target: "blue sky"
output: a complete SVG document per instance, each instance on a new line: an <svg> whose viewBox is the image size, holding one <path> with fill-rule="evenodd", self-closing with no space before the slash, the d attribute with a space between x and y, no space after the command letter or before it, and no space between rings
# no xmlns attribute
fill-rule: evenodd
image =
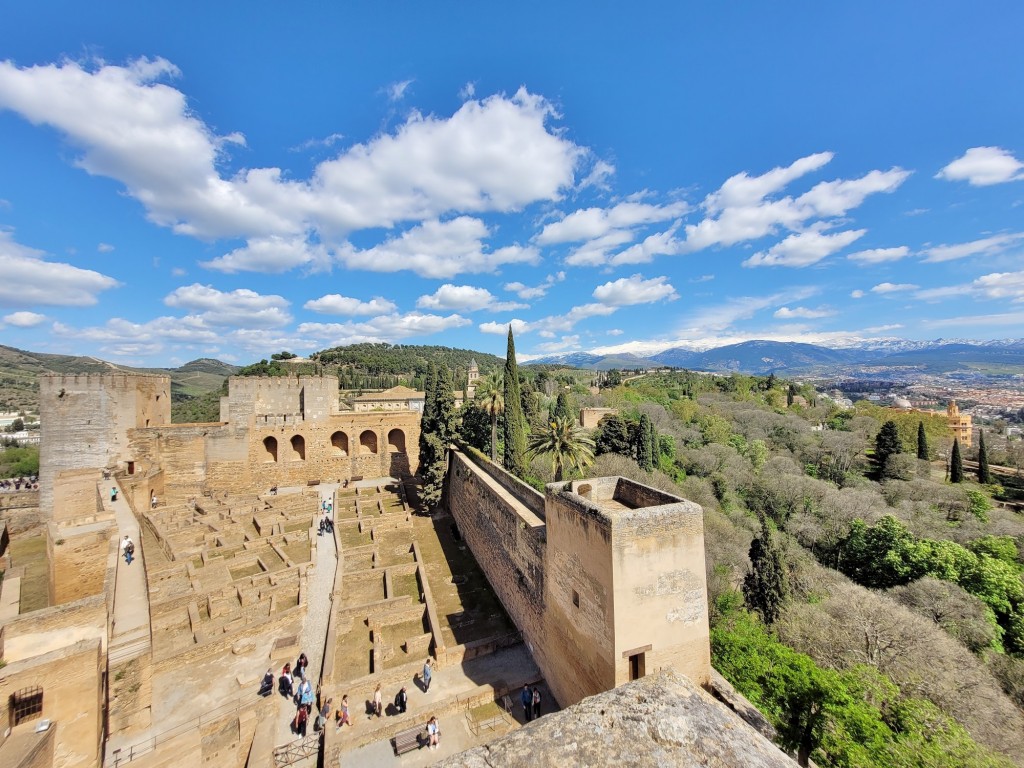
<svg viewBox="0 0 1024 768"><path fill-rule="evenodd" d="M648 353L673 346L700 348L761 337L838 345L876 338L1007 338L1024 336L1024 45L1024 8L1018 3L474 3L82 3L41 1L6 8L0 30L0 343L38 351L87 354L130 364L175 365L204 355L245 363L284 349L302 353L358 341L444 344L503 354L505 328L513 325L522 357L581 350Z"/></svg>

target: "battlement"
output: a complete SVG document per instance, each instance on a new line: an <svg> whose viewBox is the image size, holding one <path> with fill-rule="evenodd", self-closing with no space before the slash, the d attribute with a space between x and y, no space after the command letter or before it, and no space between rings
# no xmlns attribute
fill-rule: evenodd
<svg viewBox="0 0 1024 768"><path fill-rule="evenodd" d="M94 373L62 374L48 373L39 375L40 390L42 395L64 388L72 388L76 390L96 391L103 390L136 390L145 386L154 388L163 387L169 392L171 380L169 376L144 374L120 373L99 374Z"/></svg>

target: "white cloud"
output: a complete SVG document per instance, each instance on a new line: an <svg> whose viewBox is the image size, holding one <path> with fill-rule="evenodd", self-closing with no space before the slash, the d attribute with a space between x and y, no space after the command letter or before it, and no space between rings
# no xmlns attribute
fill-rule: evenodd
<svg viewBox="0 0 1024 768"><path fill-rule="evenodd" d="M984 326L1002 326L1019 327L1024 326L1024 311L1018 312L1000 313L984 315L974 315L936 319L926 319L921 321L921 325L928 327L947 327Z"/></svg>
<svg viewBox="0 0 1024 768"><path fill-rule="evenodd" d="M328 148L341 141L345 138L344 134L335 132L323 138L314 138L308 139L295 146L289 148L289 151L296 152L300 152L316 148Z"/></svg>
<svg viewBox="0 0 1024 768"><path fill-rule="evenodd" d="M743 262L743 267L772 266L805 267L814 264L854 242L865 234L866 230L862 229L826 234L814 230L792 234L766 251L756 253Z"/></svg>
<svg viewBox="0 0 1024 768"><path fill-rule="evenodd" d="M233 326L245 328L274 328L286 325L293 320L287 310L289 302L279 295L262 295L248 289L239 289L229 292L223 292L212 287L196 283L188 286L179 287L165 297L164 303L169 306L198 312L204 323L215 326Z"/></svg>
<svg viewBox="0 0 1024 768"><path fill-rule="evenodd" d="M538 344L534 349L535 352L547 354L561 353L573 351L580 349L580 335L563 335L560 340Z"/></svg>
<svg viewBox="0 0 1024 768"><path fill-rule="evenodd" d="M705 335L710 331L720 332L729 328L738 321L749 319L762 310L804 300L816 294L819 289L812 287L801 287L782 291L764 296L748 296L731 298L719 303L698 309L683 320L684 326L680 332L688 335L693 334Z"/></svg>
<svg viewBox="0 0 1024 768"><path fill-rule="evenodd" d="M443 316L413 312L384 315L360 322L330 323L301 323L296 331L302 336L317 339L332 346L366 342L392 342L406 338L431 335L469 324L469 320L457 314Z"/></svg>
<svg viewBox="0 0 1024 768"><path fill-rule="evenodd" d="M935 246L922 251L925 262L942 262L959 259L976 255L992 255L1000 253L1019 242L1024 237L1024 233L1012 233L1008 234L993 236L961 244Z"/></svg>
<svg viewBox="0 0 1024 768"><path fill-rule="evenodd" d="M603 190L609 190L608 180L614 175L616 170L614 165L603 160L598 159L594 163L590 171L578 185L580 189L591 187Z"/></svg>
<svg viewBox="0 0 1024 768"><path fill-rule="evenodd" d="M686 203L678 202L662 205L654 205L628 201L617 204L611 208L595 208L581 209L569 214L558 221L547 224L537 238L537 242L543 245L590 240L603 236L612 231L677 218L685 214L689 207Z"/></svg>
<svg viewBox="0 0 1024 768"><path fill-rule="evenodd" d="M715 276L712 274L704 274L694 278L690 278L688 282L693 283L699 283L708 282L714 280Z"/></svg>
<svg viewBox="0 0 1024 768"><path fill-rule="evenodd" d="M486 289L466 285L458 286L451 284L444 284L437 289L434 294L421 296L417 301L417 306L422 308L438 310L450 309L472 311L486 308L496 311L507 311L526 308L524 304L512 302L498 302L495 296Z"/></svg>
<svg viewBox="0 0 1024 768"><path fill-rule="evenodd" d="M645 280L639 273L627 278L623 278L598 286L593 292L593 297L603 304L618 307L649 303L665 300L675 300L679 297L673 286L667 282L668 277L662 276Z"/></svg>
<svg viewBox="0 0 1024 768"><path fill-rule="evenodd" d="M294 180L278 167L242 169L227 179L220 174L219 163L227 147L245 142L239 134L218 135L190 110L183 93L163 82L181 73L165 59L138 59L125 66L99 65L91 69L73 61L23 68L0 61L0 108L9 108L33 123L54 127L82 152L76 163L89 173L117 179L146 208L150 220L184 234L208 238L242 238L255 241L249 247L210 263L215 268L277 270L306 262L301 254L269 256L254 253L273 239L305 238L333 250L352 231L436 218L451 213L511 212L537 201L558 201L574 184L575 172L586 152L547 124L558 116L549 102L522 89L510 97L500 95L465 102L450 118L412 114L394 131L352 146L316 166L309 180Z"/></svg>
<svg viewBox="0 0 1024 768"><path fill-rule="evenodd" d="M66 263L46 261L42 257L44 252L21 245L14 241L10 232L0 229L0 297L0 306L10 307L38 305L57 306L91 306L97 303L99 293L121 284L115 279L92 270L82 269Z"/></svg>
<svg viewBox="0 0 1024 768"><path fill-rule="evenodd" d="M389 100L393 102L401 100L404 96L409 87L414 81L414 79L408 79L403 81L399 81L391 84L385 89Z"/></svg>
<svg viewBox="0 0 1024 768"><path fill-rule="evenodd" d="M101 242L97 247L97 251L101 253L107 253L111 252L115 250L114 246L110 244Z"/></svg>
<svg viewBox="0 0 1024 768"><path fill-rule="evenodd" d="M986 186L1024 179L1024 163L1016 159L1010 151L997 147L975 147L967 150L963 156L954 160L944 167L936 174L936 178L954 181L966 181L973 186Z"/></svg>
<svg viewBox="0 0 1024 768"><path fill-rule="evenodd" d="M325 269L329 264L329 257L323 245L310 243L302 236L283 237L275 236L249 239L246 245L207 262L201 262L201 266L227 273L236 273L242 271L249 271L267 273L281 273L299 266L308 265L314 270Z"/></svg>
<svg viewBox="0 0 1024 768"><path fill-rule="evenodd" d="M759 176L752 177L745 171L739 173L726 180L717 191L708 195L704 202L704 207L709 214L716 214L730 208L743 208L760 204L766 197L784 188L793 181L811 172L818 170L832 160L834 156L832 152L822 152L798 159L788 167L777 167Z"/></svg>
<svg viewBox="0 0 1024 768"><path fill-rule="evenodd" d="M642 241L614 255L608 262L614 266L627 264L648 263L658 256L665 255L673 255L679 252L680 243L675 236L682 222L678 222L663 232L651 234Z"/></svg>
<svg viewBox="0 0 1024 768"><path fill-rule="evenodd" d="M501 323L492 321L479 324L478 328L481 332L496 335L506 335L510 327L514 334L518 335L524 333L528 330L529 325L526 321L519 319L513 319L507 322Z"/></svg>
<svg viewBox="0 0 1024 768"><path fill-rule="evenodd" d="M620 329L610 329L606 331L606 335L613 336L618 336L623 335L624 331Z"/></svg>
<svg viewBox="0 0 1024 768"><path fill-rule="evenodd" d="M502 322L493 321L482 323L478 326L480 332L494 334L502 334L507 332L509 325L513 328L514 333L518 334L536 331L541 335L547 338L552 338L558 333L568 333L581 321L597 316L605 316L615 313L619 307L611 306L601 303L589 303L572 307L566 314L549 316L533 321L525 321L518 318Z"/></svg>
<svg viewBox="0 0 1024 768"><path fill-rule="evenodd" d="M865 291L858 289L856 289L850 292L850 297L854 299L859 299L865 297Z"/></svg>
<svg viewBox="0 0 1024 768"><path fill-rule="evenodd" d="M1012 272L991 273L980 277L969 283L923 290L918 291L915 295L919 299L932 300L953 297L964 297L969 296L976 299L999 300L1008 299L1014 303L1024 303L1024 271Z"/></svg>
<svg viewBox="0 0 1024 768"><path fill-rule="evenodd" d="M558 273L550 274L546 277L544 282L536 286L527 286L521 282L516 281L508 283L503 286L504 290L515 292L521 299L530 300L543 297L554 284L564 281L566 276L564 271L559 271Z"/></svg>
<svg viewBox="0 0 1024 768"><path fill-rule="evenodd" d="M19 311L7 315L2 318L4 324L15 327L22 328L31 328L39 325L47 319L45 315L28 311Z"/></svg>
<svg viewBox="0 0 1024 768"><path fill-rule="evenodd" d="M302 306L306 309L325 314L356 316L374 316L392 313L397 309L397 305L391 301L381 297L377 297L365 302L355 298L345 297L338 294L328 294L317 299L309 300Z"/></svg>
<svg viewBox="0 0 1024 768"><path fill-rule="evenodd" d="M461 216L448 221L429 220L377 245L360 251L348 243L336 252L336 258L348 268L382 272L394 272L408 269L423 277L434 278L450 278L462 273L494 273L501 265L513 263L535 263L540 258L535 248L515 245L489 250L483 245L483 239L491 233L481 220L473 217Z"/></svg>
<svg viewBox="0 0 1024 768"><path fill-rule="evenodd" d="M887 294L910 291L918 289L918 285L906 283L900 284L896 284L889 282L883 282L872 287L871 292L879 294Z"/></svg>
<svg viewBox="0 0 1024 768"><path fill-rule="evenodd" d="M906 245L897 247L870 249L856 252L848 255L847 258L862 264L875 264L895 261L905 258L909 253L909 249Z"/></svg>
<svg viewBox="0 0 1024 768"><path fill-rule="evenodd" d="M837 312L824 308L813 309L804 307L799 307L791 308L784 306L775 311L773 317L781 319L816 319L834 316Z"/></svg>
<svg viewBox="0 0 1024 768"><path fill-rule="evenodd" d="M474 98L476 91L476 86L473 81L469 81L459 90L458 94L459 100L465 101Z"/></svg>

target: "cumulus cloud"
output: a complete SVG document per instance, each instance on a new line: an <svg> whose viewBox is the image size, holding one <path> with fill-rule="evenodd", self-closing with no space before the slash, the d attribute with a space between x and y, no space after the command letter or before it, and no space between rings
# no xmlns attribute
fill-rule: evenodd
<svg viewBox="0 0 1024 768"><path fill-rule="evenodd" d="M324 314L355 316L374 316L392 313L397 309L397 305L388 299L377 297L365 302L358 299L342 296L338 294L329 294L316 299L307 301L303 306L309 310Z"/></svg>
<svg viewBox="0 0 1024 768"><path fill-rule="evenodd" d="M1008 234L992 236L961 244L943 245L928 248L922 251L925 262L944 262L979 255L994 255L1002 252L1024 239L1024 233L1010 233Z"/></svg>
<svg viewBox="0 0 1024 768"><path fill-rule="evenodd" d="M999 147L975 147L967 150L964 155L954 160L944 167L936 174L936 178L954 181L966 181L973 186L986 186L1024 179L1024 163L1016 159L1012 153Z"/></svg>
<svg viewBox="0 0 1024 768"><path fill-rule="evenodd" d="M780 308L773 313L774 317L780 319L816 319L834 316L837 312L824 308L813 309L805 307L798 307L790 308L785 306Z"/></svg>
<svg viewBox="0 0 1024 768"><path fill-rule="evenodd" d="M593 297L603 304L618 307L649 303L665 300L675 300L679 297L673 286L667 282L668 278L664 276L649 279L645 279L639 274L635 274L628 278L623 278L600 285L593 292Z"/></svg>
<svg viewBox="0 0 1024 768"><path fill-rule="evenodd" d="M518 335L524 333L528 330L529 325L526 321L516 318L503 323L491 321L479 324L478 328L481 332L496 335L506 335L510 327L514 334Z"/></svg>
<svg viewBox="0 0 1024 768"><path fill-rule="evenodd" d="M771 266L806 267L812 265L847 246L864 235L867 231L862 229L845 231L832 234L825 234L815 230L792 234L766 251L758 252L743 262L744 267Z"/></svg>
<svg viewBox="0 0 1024 768"><path fill-rule="evenodd" d="M425 278L450 278L463 273L488 273L496 271L501 265L515 263L536 263L540 257L535 248L515 245L489 250L482 241L491 233L482 220L472 217L462 216L447 221L429 220L373 247L360 250L350 245L340 248L334 256L347 267L381 272L412 271Z"/></svg>
<svg viewBox="0 0 1024 768"><path fill-rule="evenodd" d="M858 289L851 291L850 297L854 299L859 299L865 297L865 291Z"/></svg>
<svg viewBox="0 0 1024 768"><path fill-rule="evenodd" d="M293 320L287 310L289 302L279 295L262 295L248 289L237 289L226 293L210 286L197 284L179 287L165 297L164 302L167 306L186 309L196 313L206 324L214 326L232 326L246 328L274 328L286 325Z"/></svg>
<svg viewBox="0 0 1024 768"><path fill-rule="evenodd" d="M245 247L208 264L223 270L277 271L314 260L294 244L297 238L356 253L344 240L353 231L430 220L452 213L512 212L536 201L557 201L573 186L576 169L587 153L548 125L557 116L550 102L523 89L511 96L499 95L465 102L451 117L412 113L400 127L364 143L357 143L316 166L308 180L292 179L278 167L242 169L227 178L220 173L220 163L231 146L245 143L240 133L217 134L190 110L184 94L167 83L181 74L168 60L142 58L121 66L106 64L89 67L73 61L21 68L10 62L0 62L0 106L14 111L35 124L52 126L81 151L76 163L90 174L114 178L145 207L150 220L184 234L207 238L240 238L252 241Z"/></svg>
<svg viewBox="0 0 1024 768"><path fill-rule="evenodd" d="M271 236L251 239L245 245L208 262L201 262L201 266L227 273L246 271L269 273L281 273L299 266L308 265L313 270L324 269L329 265L330 260L326 250L321 244L309 243L304 236L285 237Z"/></svg>
<svg viewBox="0 0 1024 768"><path fill-rule="evenodd" d="M534 351L546 354L564 353L580 349L580 335L565 335L558 340L539 344L534 347Z"/></svg>
<svg viewBox="0 0 1024 768"><path fill-rule="evenodd" d="M879 294L887 294L910 291L918 289L918 285L906 283L896 284L889 282L883 282L872 287L871 292Z"/></svg>
<svg viewBox="0 0 1024 768"><path fill-rule="evenodd" d="M478 327L481 332L495 334L501 334L506 333L510 324L516 334L536 331L547 337L551 338L557 333L566 333L572 330L579 322L592 317L610 315L617 311L619 307L596 302L572 307L569 311L561 315L551 315L532 322L525 321L518 318L502 322L489 322L481 323Z"/></svg>
<svg viewBox="0 0 1024 768"><path fill-rule="evenodd" d="M10 326L21 328L29 328L37 326L46 321L46 316L38 313L27 311L20 311L6 315L2 318L3 324Z"/></svg>
<svg viewBox="0 0 1024 768"><path fill-rule="evenodd" d="M580 189L591 187L603 190L609 189L608 181L614 174L616 169L614 165L603 160L598 159L593 164L589 172L578 185Z"/></svg>
<svg viewBox="0 0 1024 768"><path fill-rule="evenodd" d="M17 243L10 232L0 229L0 274L3 278L0 282L0 306L9 307L38 305L53 306L89 306L97 304L99 293L121 285L116 279L92 270L83 269L66 263L48 261L43 258L43 252Z"/></svg>
<svg viewBox="0 0 1024 768"><path fill-rule="evenodd" d="M848 255L847 258L856 262L863 264L876 264L901 260L909 254L909 249L906 245L897 247L871 249L859 251Z"/></svg>
<svg viewBox="0 0 1024 768"><path fill-rule="evenodd" d="M421 308L439 310L455 310L474 311L486 308L496 311L507 311L525 308L529 305L512 302L498 302L493 294L487 289L465 285L461 286L450 284L444 284L437 289L434 294L424 295L417 300L417 306Z"/></svg>
<svg viewBox="0 0 1024 768"><path fill-rule="evenodd" d="M624 331L620 329L608 329L605 333L610 336L618 336L623 335Z"/></svg>
<svg viewBox="0 0 1024 768"><path fill-rule="evenodd" d="M541 284L534 286L528 286L521 282L516 281L504 284L503 288L507 291L515 292L521 299L530 300L543 297L554 284L564 281L566 276L564 270L553 274L549 274Z"/></svg>
<svg viewBox="0 0 1024 768"><path fill-rule="evenodd" d="M301 323L296 331L303 337L311 337L331 346L370 342L392 342L412 337L427 336L469 324L469 320L457 314L443 316L414 312L402 314L394 313L372 318L362 322L328 323Z"/></svg>
<svg viewBox="0 0 1024 768"><path fill-rule="evenodd" d="M962 297L969 296L976 299L999 300L1009 299L1013 303L1024 303L1024 270L1015 272L1003 272L984 275L968 283L918 291L915 295L919 299L932 300L953 297Z"/></svg>
<svg viewBox="0 0 1024 768"><path fill-rule="evenodd" d="M106 243L102 242L97 245L97 251L101 253L108 253L114 251L115 247L113 245Z"/></svg>

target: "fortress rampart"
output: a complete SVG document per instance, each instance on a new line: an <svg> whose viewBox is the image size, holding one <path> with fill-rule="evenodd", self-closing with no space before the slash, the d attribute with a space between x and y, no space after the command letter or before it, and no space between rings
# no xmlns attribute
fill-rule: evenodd
<svg viewBox="0 0 1024 768"><path fill-rule="evenodd" d="M711 673L703 535L703 513L699 505L617 476L548 485L543 497L488 461L482 454L451 450L446 497L449 511L509 614L521 632L558 701L565 706L661 668L672 667L700 685L708 685ZM534 511L542 497L543 515Z"/></svg>

